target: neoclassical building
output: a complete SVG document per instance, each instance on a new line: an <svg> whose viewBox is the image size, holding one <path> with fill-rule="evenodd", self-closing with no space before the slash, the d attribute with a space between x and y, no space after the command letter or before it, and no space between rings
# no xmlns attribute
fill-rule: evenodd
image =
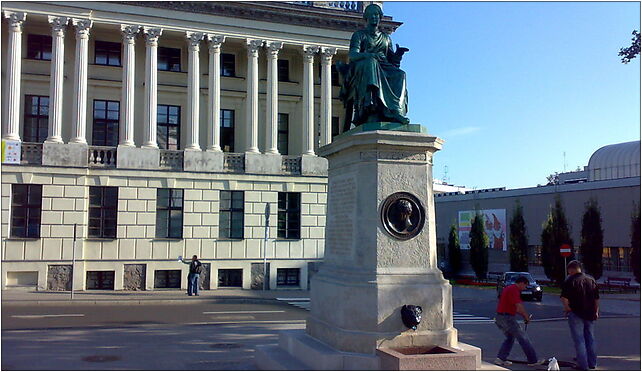
<svg viewBox="0 0 642 372"><path fill-rule="evenodd" d="M269 288L305 288L323 256L326 194L327 162L315 154L316 149L332 141L345 119L333 63L346 60L350 34L363 25L362 12L367 2L7 2L2 3L2 256L2 288L31 287L41 290L82 289L148 290L185 287L187 268L177 258L198 255L207 268L201 282L205 289L226 287L263 288L263 261L267 261ZM385 16L382 25L390 33L401 24Z"/></svg>

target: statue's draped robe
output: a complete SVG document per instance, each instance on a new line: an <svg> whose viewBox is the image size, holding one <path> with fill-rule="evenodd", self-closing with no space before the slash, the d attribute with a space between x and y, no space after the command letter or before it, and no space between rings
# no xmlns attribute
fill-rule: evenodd
<svg viewBox="0 0 642 372"><path fill-rule="evenodd" d="M394 114L405 116L407 111L407 93L405 72L399 68L400 57L396 56L392 49L392 42L389 36L382 32L372 33L365 30L359 30L353 34L350 44L350 53L377 53L377 58L368 57L350 62L350 69L342 95L344 100L353 102L355 113L354 123L358 125L364 123L373 112L378 109L384 111L378 113L381 120L394 119Z"/></svg>

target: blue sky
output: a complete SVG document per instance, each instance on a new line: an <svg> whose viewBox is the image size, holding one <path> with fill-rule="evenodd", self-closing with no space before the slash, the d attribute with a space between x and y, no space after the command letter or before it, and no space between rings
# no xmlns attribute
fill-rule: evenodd
<svg viewBox="0 0 642 372"><path fill-rule="evenodd" d="M426 126L430 133L445 139L445 146L435 156L434 176L442 179L447 165L449 183L478 188L502 187L515 188L545 184L547 174L564 171L564 151L567 171L587 165L592 152L605 145L640 139L640 58L626 65L620 62L619 47L630 46L631 30L640 29L640 2L399 2L385 1L384 13L404 23L392 36L393 42L410 49L401 65L407 74L409 97L409 116L412 122Z"/></svg>

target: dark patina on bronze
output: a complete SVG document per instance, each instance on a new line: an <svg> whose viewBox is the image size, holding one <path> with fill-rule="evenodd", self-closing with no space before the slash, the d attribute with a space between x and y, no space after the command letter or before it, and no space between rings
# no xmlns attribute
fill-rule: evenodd
<svg viewBox="0 0 642 372"><path fill-rule="evenodd" d="M425 222L425 211L419 199L415 196L407 192L397 192L387 197L383 202L381 208L381 221L387 233L398 240L407 240L412 238L419 234L423 227Z"/></svg>

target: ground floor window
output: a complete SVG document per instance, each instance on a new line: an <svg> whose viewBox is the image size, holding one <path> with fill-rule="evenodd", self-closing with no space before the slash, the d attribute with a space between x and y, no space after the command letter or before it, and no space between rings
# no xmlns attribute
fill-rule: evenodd
<svg viewBox="0 0 642 372"><path fill-rule="evenodd" d="M218 287L242 287L242 275L243 269L218 269Z"/></svg>
<svg viewBox="0 0 642 372"><path fill-rule="evenodd" d="M155 270L154 281L154 288L181 288L181 270Z"/></svg>
<svg viewBox="0 0 642 372"><path fill-rule="evenodd" d="M86 286L88 290L92 289L103 290L114 290L114 283L115 271L87 271L87 277Z"/></svg>
<svg viewBox="0 0 642 372"><path fill-rule="evenodd" d="M627 247L603 247L603 269L606 271L612 271L631 272L631 258L630 256L631 248Z"/></svg>
<svg viewBox="0 0 642 372"><path fill-rule="evenodd" d="M277 271L277 286L300 286L300 268L278 268Z"/></svg>

